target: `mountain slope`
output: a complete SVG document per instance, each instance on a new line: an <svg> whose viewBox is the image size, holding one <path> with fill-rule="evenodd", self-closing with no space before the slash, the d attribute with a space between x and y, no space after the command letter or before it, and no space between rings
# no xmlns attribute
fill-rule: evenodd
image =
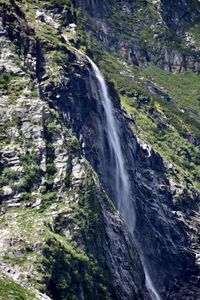
<svg viewBox="0 0 200 300"><path fill-rule="evenodd" d="M192 45L186 37L188 27L192 32L198 25L199 11L199 2L185 3L184 7L192 13L187 22L178 29L174 21L174 14L179 14L181 3L175 3L178 7L167 4L163 1L162 5L147 3L114 2L104 17L103 7L98 9L96 15L94 6L92 17L83 11L85 21L81 24L86 30L83 40L83 49L85 46L89 54L91 53L101 66L105 76L113 83L119 92L123 106L136 117L139 132L143 139L147 140L166 160L175 165L176 169L174 176L182 185L185 180L199 188L199 132L200 127L199 104L199 59L198 40L192 39ZM158 14L160 26L166 29L162 40L161 35L157 41L155 35L148 46L148 41L142 34L139 26L146 27L150 34L156 35L151 28L151 23L156 24L152 16L153 12ZM146 17L150 14L149 23L139 17L138 11ZM122 12L121 23L118 22L118 10ZM132 31L126 32L131 28L125 24L128 19L131 23ZM168 34L173 26L178 32L173 31L170 38ZM128 37L128 41L124 45L123 38L126 33ZM165 18L165 13L174 25L170 25ZM103 21L98 17L99 10L103 15ZM97 34L101 28L105 29L105 33ZM93 27L93 22L97 22L99 28ZM146 57L149 48L151 57ZM141 55L135 55L138 51L143 51ZM154 57L152 48L157 49ZM133 49L138 44L137 52ZM192 56L187 61L186 55ZM165 68L162 72L158 67ZM121 32L117 26L122 26ZM191 66L193 60L195 67ZM196 71L191 73L191 68ZM137 26L134 20L138 22ZM159 28L159 32L163 31Z"/></svg>
<svg viewBox="0 0 200 300"><path fill-rule="evenodd" d="M1 62L2 72L1 115L2 119L1 136L1 257L1 273L7 276L28 288L33 287L48 295L54 299L88 299L95 298L100 299L145 298L144 274L134 245L124 223L103 190L96 175L82 154L79 141L73 136L70 126L63 121L61 116L52 106L51 96L59 100L58 91L66 79L65 65L60 66L60 62L70 62L67 66L73 69L74 76L79 76L74 70L83 68L83 62L80 56L69 50L67 43L58 45L38 36L39 32L45 35L48 25L43 32L43 23L39 23L39 28L37 33L27 21L25 16L19 7L5 4L3 8L3 26L7 29L1 32L2 58ZM53 67L55 78L51 76ZM120 252L120 265L117 263ZM127 273L126 278L122 277L125 271ZM40 299L47 299L43 294ZM5 289L2 283L0 290ZM7 296L2 293L5 300Z"/></svg>
<svg viewBox="0 0 200 300"><path fill-rule="evenodd" d="M53 299L151 299L150 294L145 285L145 271L142 256L162 299L195 299L199 298L199 160L199 62L198 35L193 34L194 44L185 40L186 32L195 32L198 22L199 1L168 3L164 1L79 1L1 1L1 57L0 64L1 108L0 189L1 205L0 228L1 243L0 282L1 299L6 299L12 291L10 282L14 281L14 299ZM94 91L95 79L84 51L96 61L107 80L108 89L114 108L115 118L119 129L119 135L130 182L131 196L130 206L135 210L136 218L134 242L123 218L116 209L116 193L113 183L116 174L111 167L111 155L106 134L101 136L105 120L102 104ZM180 6L186 8L180 14ZM170 36L173 30L175 37Z"/></svg>

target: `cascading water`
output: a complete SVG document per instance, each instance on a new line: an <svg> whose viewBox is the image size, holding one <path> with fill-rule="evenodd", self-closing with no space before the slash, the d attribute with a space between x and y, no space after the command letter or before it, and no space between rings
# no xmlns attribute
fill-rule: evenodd
<svg viewBox="0 0 200 300"><path fill-rule="evenodd" d="M133 232L135 225L135 218L134 211L129 201L130 197L129 181L124 162L122 151L118 134L116 122L114 117L112 103L109 98L107 88L105 81L98 68L88 56L88 59L92 66L95 75L97 80L96 84L97 86L97 94L103 106L106 118L106 132L108 136L109 147L112 155L111 160L112 158L112 166L115 166L115 189L116 193L115 198L117 205L118 209L126 219L127 224L131 232Z"/></svg>
<svg viewBox="0 0 200 300"><path fill-rule="evenodd" d="M92 67L93 72L96 78L96 94L101 102L103 106L105 114L106 122L105 126L112 160L111 166L114 166L114 171L116 175L114 184L115 186L115 200L117 204L117 208L123 216L125 220L132 235L134 235L135 223L135 216L134 207L131 203L131 195L130 191L129 178L126 169L119 138L118 129L117 123L114 116L112 103L109 97L107 87L105 81L98 68L91 59L87 57ZM154 286L152 282L149 274L145 265L143 257L141 257L145 274L146 280L146 286L153 300L161 300L161 299Z"/></svg>

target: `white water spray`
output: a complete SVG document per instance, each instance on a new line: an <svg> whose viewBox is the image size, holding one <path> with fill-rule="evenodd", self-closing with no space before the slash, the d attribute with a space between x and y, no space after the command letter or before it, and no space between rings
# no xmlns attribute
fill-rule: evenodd
<svg viewBox="0 0 200 300"><path fill-rule="evenodd" d="M122 152L119 136L117 130L118 126L114 116L112 103L109 97L107 87L105 81L98 68L91 59L87 57L91 65L96 78L97 90L96 92L103 106L105 112L106 120L106 128L108 139L109 146L113 157L112 158L115 164L116 179L115 180L116 198L118 209L123 216L128 226L131 233L133 234L135 227L135 214L133 205L131 204L130 189L129 181ZM146 286L151 296L152 300L161 300L152 282L148 272L145 266L144 260L145 259L141 258L145 274L146 282Z"/></svg>
<svg viewBox="0 0 200 300"><path fill-rule="evenodd" d="M117 125L114 117L113 110L112 102L109 98L107 87L105 81L98 68L88 56L88 59L91 64L94 73L96 77L97 82L96 82L98 90L97 93L103 106L106 118L106 122L105 126L108 137L108 141L111 153L112 153L112 159L114 163L115 167L115 184L117 208L121 212L123 216L126 220L131 231L133 231L135 226L135 217L133 208L131 209L132 206L129 201L130 197L129 181L124 162L122 151L118 134L117 129Z"/></svg>

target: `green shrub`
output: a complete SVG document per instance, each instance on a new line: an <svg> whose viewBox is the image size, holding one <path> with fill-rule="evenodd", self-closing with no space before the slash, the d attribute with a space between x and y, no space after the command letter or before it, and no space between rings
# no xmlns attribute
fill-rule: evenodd
<svg viewBox="0 0 200 300"><path fill-rule="evenodd" d="M8 169L4 169L2 173L5 178L9 181L13 181L18 179L19 177L18 172L14 170L10 169L6 168Z"/></svg>
<svg viewBox="0 0 200 300"><path fill-rule="evenodd" d="M13 123L18 127L16 128L21 129L22 123L22 121L20 117L15 115L12 117L12 123Z"/></svg>
<svg viewBox="0 0 200 300"><path fill-rule="evenodd" d="M25 176L23 177L21 181L20 186L21 189L26 191L30 191L33 186L39 184L41 182L41 178L43 174L42 170L37 166L31 168L26 170Z"/></svg>
<svg viewBox="0 0 200 300"><path fill-rule="evenodd" d="M3 86L1 87L6 86L7 86L11 79L12 78L10 73L0 73L0 86Z"/></svg>
<svg viewBox="0 0 200 300"><path fill-rule="evenodd" d="M71 183L71 174L70 173L66 173L66 175L64 179L65 187L68 188L70 187Z"/></svg>
<svg viewBox="0 0 200 300"><path fill-rule="evenodd" d="M67 63L68 59L68 54L61 51L55 51L53 57L54 61L56 64L60 64L62 65Z"/></svg>
<svg viewBox="0 0 200 300"><path fill-rule="evenodd" d="M46 172L49 176L53 176L56 172L57 171L56 167L54 163L47 163L47 168Z"/></svg>
<svg viewBox="0 0 200 300"><path fill-rule="evenodd" d="M47 129L50 134L52 134L56 132L57 132L58 128L58 126L55 122L51 122L47 124Z"/></svg>
<svg viewBox="0 0 200 300"><path fill-rule="evenodd" d="M67 145L72 153L80 151L80 145L78 139L74 136L72 136Z"/></svg>
<svg viewBox="0 0 200 300"><path fill-rule="evenodd" d="M48 0L48 5L54 6L62 8L65 6L69 6L70 8L71 4L71 1L69 0Z"/></svg>

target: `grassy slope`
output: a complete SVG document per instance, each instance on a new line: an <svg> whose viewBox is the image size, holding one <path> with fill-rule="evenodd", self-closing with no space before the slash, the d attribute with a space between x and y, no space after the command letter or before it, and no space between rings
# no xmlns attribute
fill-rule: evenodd
<svg viewBox="0 0 200 300"><path fill-rule="evenodd" d="M38 299L33 293L25 288L14 282L7 279L8 278L2 277L0 279L0 300L29 300Z"/></svg>

